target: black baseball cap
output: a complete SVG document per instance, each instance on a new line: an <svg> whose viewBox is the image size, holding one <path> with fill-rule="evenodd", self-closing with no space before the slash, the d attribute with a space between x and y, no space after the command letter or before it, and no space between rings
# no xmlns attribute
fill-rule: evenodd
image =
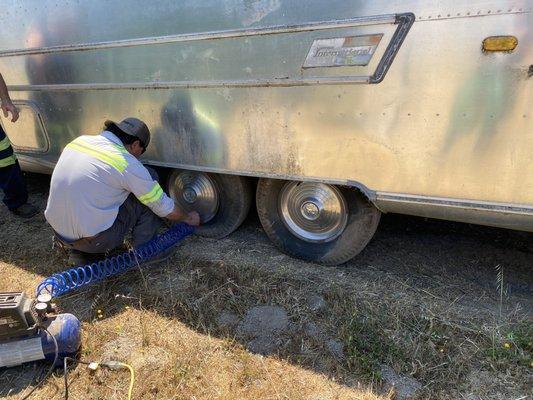
<svg viewBox="0 0 533 400"><path fill-rule="evenodd" d="M132 117L128 117L117 123L111 120L106 120L104 124L105 128L109 128L110 126L114 126L119 129L124 133L131 136L137 137L142 143L146 149L150 141L150 132L147 126L144 122L139 119Z"/></svg>

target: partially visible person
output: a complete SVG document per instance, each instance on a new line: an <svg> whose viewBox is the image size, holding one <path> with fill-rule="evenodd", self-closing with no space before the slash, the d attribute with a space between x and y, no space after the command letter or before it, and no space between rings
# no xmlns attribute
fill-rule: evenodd
<svg viewBox="0 0 533 400"><path fill-rule="evenodd" d="M186 213L166 195L157 181L157 175L155 171L146 167L139 161L139 157L144 153L150 141L150 132L145 123L136 118L127 118L119 123L106 120L103 132L98 135L85 135L77 138L65 147L53 172L45 217L54 230L59 243L69 251L69 263L73 265L84 265L102 258L107 253L122 246L126 235L131 233L134 247L140 246L154 237L162 222L161 218L196 226L201 221L197 212Z"/></svg>
<svg viewBox="0 0 533 400"><path fill-rule="evenodd" d="M28 194L25 182L20 167L8 137L0 124L0 186L4 193L3 202L12 213L23 218L30 218L38 213L38 209L32 205L28 203ZM0 93L1 107L5 118L9 118L9 113L11 113L11 122L13 123L17 121L19 117L19 111L10 98L6 84L0 73Z"/></svg>

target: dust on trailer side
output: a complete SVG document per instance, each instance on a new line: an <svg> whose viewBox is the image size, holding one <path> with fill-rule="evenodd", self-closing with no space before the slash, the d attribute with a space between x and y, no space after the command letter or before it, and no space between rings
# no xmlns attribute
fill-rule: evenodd
<svg viewBox="0 0 533 400"><path fill-rule="evenodd" d="M395 212L533 231L533 131L531 121L531 93L533 4L518 0L480 0L447 2L368 0L299 1L295 0L241 0L120 2L95 1L5 0L1 21L0 69L22 111L20 123L2 122L25 170L50 173L63 147L77 135L100 132L102 121L132 116L146 120L153 134L153 142L144 159L147 164L171 168L168 191L183 207L200 211L204 223L200 233L213 237L227 236L241 224L254 198L250 177L259 177L255 198L262 225L272 241L284 251L298 257L327 264L344 263L363 249L375 232L381 212Z"/></svg>

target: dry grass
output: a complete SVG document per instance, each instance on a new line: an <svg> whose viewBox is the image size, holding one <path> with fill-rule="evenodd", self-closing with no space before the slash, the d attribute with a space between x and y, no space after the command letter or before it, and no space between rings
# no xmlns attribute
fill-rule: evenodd
<svg viewBox="0 0 533 400"><path fill-rule="evenodd" d="M372 399L392 397L371 393L383 390L379 368L386 363L399 373L416 378L423 386L418 398L457 398L482 399L519 398L531 389L531 321L531 236L484 228L470 231L458 224L430 223L423 234L411 231L425 227L418 219L404 227L405 219L397 226L386 222L369 248L347 267L327 268L291 259L273 249L252 219L244 229L221 241L196 238L187 239L175 257L162 267L138 270L60 300L61 307L83 320L83 358L88 360L115 359L130 362L137 372L135 399ZM42 218L24 223L1 211L0 218L4 220L0 264L0 290L24 290L31 293L43 277L65 267L62 254L50 251L50 232ZM231 312L241 319L251 307L266 304L282 306L289 316L290 326L273 356L263 357L246 351L247 338L238 336L233 328L216 323L221 312ZM126 372L99 371L93 375L80 366L72 372L71 399L124 399L128 377ZM12 389L11 398L17 398L37 372L35 364L0 372L0 397ZM62 379L58 372L34 398L62 398ZM504 265L510 290L500 300L495 281L494 265ZM46 180L35 176L32 181L34 195L44 207ZM323 296L326 307L315 312L307 305L310 294ZM344 344L343 357L330 352L326 341L337 340ZM99 309L103 311L103 319L96 316ZM317 332L309 334L310 323Z"/></svg>
<svg viewBox="0 0 533 400"><path fill-rule="evenodd" d="M185 293L167 276L168 292L158 290L157 294L146 290L139 272L133 272L131 276L67 297L61 301L62 307L83 319L83 345L82 358L86 360L117 360L130 363L136 372L135 398L176 399L355 399L367 400L384 399L363 388L348 387L323 374L317 373L276 357L264 357L251 354L230 337L219 339L209 335L207 324L214 316L214 312L202 311L200 305L208 300L209 292L194 297L190 296L195 287L188 287ZM92 374L80 365L71 376L71 399L123 399L128 381L128 373L103 371ZM43 276L27 272L19 265L1 262L0 290L22 289L30 293ZM4 383L0 395L6 395L10 387L14 394L6 398L18 398L20 390L30 383L30 378L36 373L34 364L1 372L0 381ZM37 391L34 398L50 399L62 397L63 378L59 372L41 389ZM189 284L202 277L202 272L196 269L188 275L193 277ZM188 314L192 309L185 306L184 301L197 304L196 315ZM164 282L167 271L159 270L156 278ZM154 278L151 274L144 273L149 285ZM96 310L103 310L103 319L97 316ZM180 320L188 322L197 321L194 328Z"/></svg>

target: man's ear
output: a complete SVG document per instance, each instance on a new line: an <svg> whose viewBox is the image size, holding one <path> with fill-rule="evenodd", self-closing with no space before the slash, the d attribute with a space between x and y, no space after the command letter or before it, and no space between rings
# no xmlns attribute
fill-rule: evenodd
<svg viewBox="0 0 533 400"><path fill-rule="evenodd" d="M142 145L140 140L135 140L132 144L131 146L132 150L135 154L136 157L140 157L144 152L144 149Z"/></svg>

